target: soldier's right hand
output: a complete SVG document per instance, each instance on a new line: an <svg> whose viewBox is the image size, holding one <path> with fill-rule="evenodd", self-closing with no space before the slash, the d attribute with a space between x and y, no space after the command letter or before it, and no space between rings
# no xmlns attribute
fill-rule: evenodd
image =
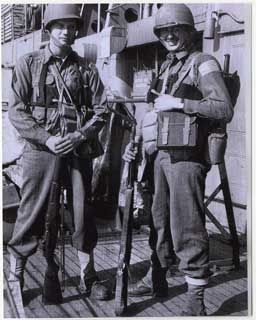
<svg viewBox="0 0 256 320"><path fill-rule="evenodd" d="M122 157L126 162L132 162L130 161L135 160L136 156L138 152L138 148L137 147L133 148L132 149L132 144L130 143L126 146L125 151Z"/></svg>
<svg viewBox="0 0 256 320"><path fill-rule="evenodd" d="M45 144L46 144L46 145L50 150L51 151L55 154L59 154L58 150L56 150L56 146L59 144L62 139L63 138L59 135L55 135L57 136L52 136L48 138Z"/></svg>

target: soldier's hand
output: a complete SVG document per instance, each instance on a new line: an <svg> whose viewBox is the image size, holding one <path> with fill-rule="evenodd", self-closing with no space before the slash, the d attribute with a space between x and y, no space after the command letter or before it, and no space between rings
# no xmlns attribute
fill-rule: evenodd
<svg viewBox="0 0 256 320"><path fill-rule="evenodd" d="M66 155L71 152L81 143L83 139L83 135L78 131L76 131L72 133L69 133L60 139L55 145L55 153L59 155Z"/></svg>
<svg viewBox="0 0 256 320"><path fill-rule="evenodd" d="M48 148L54 153L57 154L57 152L55 148L57 144L58 144L61 139L60 135L55 135L57 136L52 136L47 139L46 143L45 143Z"/></svg>
<svg viewBox="0 0 256 320"><path fill-rule="evenodd" d="M177 98L167 94L163 94L161 95L155 99L155 101L154 108L155 112L166 111L170 111L176 109L183 109L184 105L181 100L180 98Z"/></svg>
<svg viewBox="0 0 256 320"><path fill-rule="evenodd" d="M138 148L137 147L133 148L132 147L131 143L130 143L126 146L125 151L122 157L126 162L132 162L130 161L135 160L136 156L138 152Z"/></svg>
<svg viewBox="0 0 256 320"><path fill-rule="evenodd" d="M61 135L51 136L46 142L46 146L54 153L58 155L65 155L69 153L75 149L81 142L83 138L83 136L80 132L76 131L77 132L70 133L63 137L59 136Z"/></svg>

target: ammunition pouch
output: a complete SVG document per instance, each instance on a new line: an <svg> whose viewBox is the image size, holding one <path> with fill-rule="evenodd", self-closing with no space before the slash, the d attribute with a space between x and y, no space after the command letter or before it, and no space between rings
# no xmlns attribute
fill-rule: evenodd
<svg viewBox="0 0 256 320"><path fill-rule="evenodd" d="M225 153L227 142L227 134L225 129L221 128L214 128L212 130L208 136L208 160L210 164L214 165L222 163L224 160Z"/></svg>
<svg viewBox="0 0 256 320"><path fill-rule="evenodd" d="M45 125L47 122L50 117L51 119L52 113L54 113L56 109L55 107L47 108L44 106L40 106L34 105L36 106L32 106L31 109L32 115L36 122L41 125Z"/></svg>
<svg viewBox="0 0 256 320"><path fill-rule="evenodd" d="M157 120L158 121L157 140L157 149L167 150L170 148L179 148L196 147L198 138L198 126L197 117L187 115L182 112L174 111L167 112L159 112Z"/></svg>
<svg viewBox="0 0 256 320"><path fill-rule="evenodd" d="M45 124L46 118L46 113L47 109L43 107L41 107L35 106L32 111L32 115L34 119L35 119L38 124Z"/></svg>
<svg viewBox="0 0 256 320"><path fill-rule="evenodd" d="M81 119L79 114L77 110L76 111L76 106L74 105L63 103L62 104L62 121L63 119L64 130L65 134L74 132L75 131L80 128L81 128Z"/></svg>
<svg viewBox="0 0 256 320"><path fill-rule="evenodd" d="M63 103L62 105L61 112L61 116L60 118L58 107L54 108L49 108L45 107L40 109L45 109L44 112L47 112L47 119L45 129L53 135L57 134L59 132L60 126L64 126L63 127L64 134L75 131L81 127L84 121L83 113L78 111L75 105L74 105ZM49 110L53 110L51 112L47 111Z"/></svg>
<svg viewBox="0 0 256 320"><path fill-rule="evenodd" d="M157 129L157 114L153 111L149 111L151 112L146 113L142 124L142 134L145 151L150 155L156 151L156 147Z"/></svg>

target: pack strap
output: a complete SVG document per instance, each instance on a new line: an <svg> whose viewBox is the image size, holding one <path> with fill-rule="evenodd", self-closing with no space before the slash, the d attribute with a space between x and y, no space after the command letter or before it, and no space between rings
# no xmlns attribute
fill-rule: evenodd
<svg viewBox="0 0 256 320"><path fill-rule="evenodd" d="M43 63L43 57L41 54L40 56L33 58L31 66L32 82L33 93L32 97L32 101L35 102L41 103L43 104L45 99L44 94L44 86L46 75L47 70L47 66Z"/></svg>
<svg viewBox="0 0 256 320"><path fill-rule="evenodd" d="M172 95L173 96L178 89L180 85L182 82L190 72L194 65L196 58L202 53L198 52L195 52L191 54L189 58L190 62L188 61L186 62L190 64L189 65L187 69L186 69L184 73L182 73L176 82L173 86L170 95Z"/></svg>
<svg viewBox="0 0 256 320"><path fill-rule="evenodd" d="M190 126L191 128L190 117L188 116L186 116L184 122L185 120L183 131L183 143L184 145L188 145L189 143L190 129L191 131Z"/></svg>
<svg viewBox="0 0 256 320"><path fill-rule="evenodd" d="M49 67L52 72L54 77L55 77L56 83L57 88L59 93L59 95L62 89L60 87L60 83L64 91L64 88L66 92L71 104L75 105L69 90L66 85L65 81L64 80L55 63Z"/></svg>
<svg viewBox="0 0 256 320"><path fill-rule="evenodd" d="M160 94L164 94L166 91L167 86L167 82L169 74L170 68L171 68L171 64L169 64L165 70L164 75L162 87Z"/></svg>
<svg viewBox="0 0 256 320"><path fill-rule="evenodd" d="M168 143L169 126L169 119L170 121L169 117L164 116L163 121L163 126L161 131L162 135L162 144L167 145Z"/></svg>

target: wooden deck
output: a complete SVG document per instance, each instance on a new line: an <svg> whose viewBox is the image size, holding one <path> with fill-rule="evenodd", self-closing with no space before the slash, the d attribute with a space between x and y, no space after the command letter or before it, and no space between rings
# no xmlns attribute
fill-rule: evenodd
<svg viewBox="0 0 256 320"><path fill-rule="evenodd" d="M68 244L66 252L66 288L63 295L64 301L60 306L44 306L41 301L43 277L46 264L40 251L29 259L26 269L25 278L25 287L23 293L24 312L27 318L65 318L70 317L75 318L84 317L115 317L114 308L114 296L115 274L119 249L119 237L113 235L100 238L99 242L95 251L95 262L100 279L109 279L110 285L113 292L113 298L108 301L95 301L82 295L78 288L79 280L79 263L74 249ZM208 315L215 316L248 316L247 259L245 248L241 248L241 269L235 270L231 268L231 247L211 237L210 245L211 251L211 264L214 274L206 291L205 301ZM179 316L185 301L186 284L182 275L175 265L168 271L169 297L162 299L154 299L150 297L133 298L129 297L128 317L164 317ZM145 274L149 265L149 257L148 236L142 233L134 235L130 270L131 274L131 282L134 282ZM12 312L5 298L4 307L4 318L12 318ZM8 275L9 261L9 254L4 251L4 271Z"/></svg>

